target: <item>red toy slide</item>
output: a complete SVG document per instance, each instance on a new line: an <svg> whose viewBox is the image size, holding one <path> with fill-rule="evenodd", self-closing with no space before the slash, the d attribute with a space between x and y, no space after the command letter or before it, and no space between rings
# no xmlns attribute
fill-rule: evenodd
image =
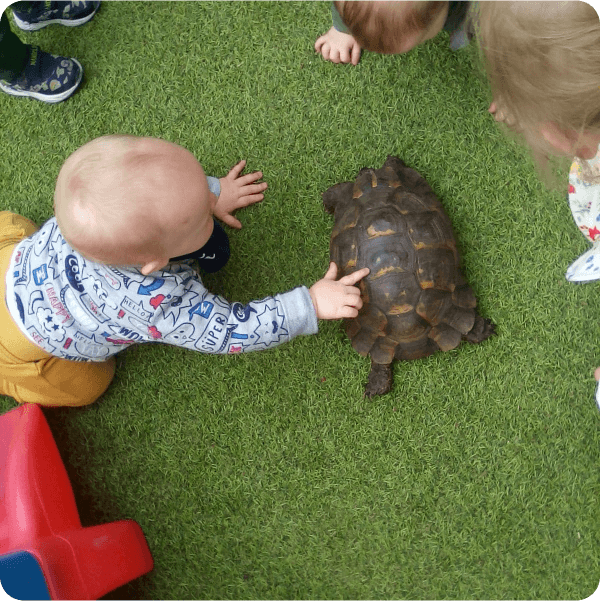
<svg viewBox="0 0 600 601"><path fill-rule="evenodd" d="M5 592L18 599L41 598L35 580L35 562L45 582L49 599L97 599L112 590L152 570L153 561L141 528L134 520L124 520L82 529L70 482L49 427L40 406L27 403L0 416L0 579Z"/></svg>

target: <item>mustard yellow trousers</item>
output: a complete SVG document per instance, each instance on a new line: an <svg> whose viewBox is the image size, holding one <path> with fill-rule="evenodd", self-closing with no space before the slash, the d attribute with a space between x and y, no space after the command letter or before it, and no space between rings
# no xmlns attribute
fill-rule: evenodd
<svg viewBox="0 0 600 601"><path fill-rule="evenodd" d="M0 393L12 397L19 403L35 403L48 406L80 406L92 403L105 391L114 377L116 361L114 357L105 362L77 362L54 357L30 342L20 330L9 313L5 302L6 284L6 275L14 247L21 240L32 235L38 228L33 222L19 215L6 211L0 211L0 273L2 277L0 284Z"/></svg>

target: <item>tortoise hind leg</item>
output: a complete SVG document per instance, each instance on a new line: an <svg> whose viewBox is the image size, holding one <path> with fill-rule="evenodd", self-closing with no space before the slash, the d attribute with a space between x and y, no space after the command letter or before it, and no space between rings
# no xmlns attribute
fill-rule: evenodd
<svg viewBox="0 0 600 601"><path fill-rule="evenodd" d="M371 399L373 396L385 394L391 390L393 378L392 363L386 364L379 364L371 360L371 369L365 389L364 396Z"/></svg>
<svg viewBox="0 0 600 601"><path fill-rule="evenodd" d="M495 325L490 320L479 316L476 316L474 325L470 332L463 336L464 339L474 344L482 342L495 333Z"/></svg>

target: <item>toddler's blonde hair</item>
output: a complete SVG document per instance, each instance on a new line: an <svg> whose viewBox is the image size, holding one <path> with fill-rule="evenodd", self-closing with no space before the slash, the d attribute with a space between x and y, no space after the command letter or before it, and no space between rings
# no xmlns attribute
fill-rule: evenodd
<svg viewBox="0 0 600 601"><path fill-rule="evenodd" d="M132 265L143 264L162 251L161 241L166 233L159 217L160 190L160 179L165 168L164 154L145 144L145 139L127 135L109 135L95 139L81 147L68 157L60 171L56 185L54 200L56 219L63 235L69 244L88 258L104 263L118 265Z"/></svg>
<svg viewBox="0 0 600 601"><path fill-rule="evenodd" d="M365 50L387 54L397 52L398 42L404 36L422 31L432 24L439 13L447 6L449 2L439 1L428 1L414 2L412 9L408 14L401 14L395 10L395 5L402 5L406 2L387 2L363 0L343 1L335 0L334 4L344 23L348 28L353 36Z"/></svg>
<svg viewBox="0 0 600 601"><path fill-rule="evenodd" d="M551 122L563 131L572 130L578 135L600 132L600 23L597 13L590 5L579 1L557 2L492 1L475 3L471 13L484 66L494 99L517 121L539 167L543 171L548 167L547 156L553 154L552 149L539 132L540 125Z"/></svg>

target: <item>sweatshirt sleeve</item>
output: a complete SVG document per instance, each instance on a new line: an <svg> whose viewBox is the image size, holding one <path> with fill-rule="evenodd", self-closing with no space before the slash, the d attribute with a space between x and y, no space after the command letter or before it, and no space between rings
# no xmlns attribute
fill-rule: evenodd
<svg viewBox="0 0 600 601"><path fill-rule="evenodd" d="M333 2L331 2L332 23L334 28L339 31L343 33L350 33L349 29L344 23L340 15Z"/></svg>
<svg viewBox="0 0 600 601"><path fill-rule="evenodd" d="M219 178L214 177L210 176L207 176L208 185L209 189L210 192L214 193L217 198L220 196L221 187Z"/></svg>
<svg viewBox="0 0 600 601"><path fill-rule="evenodd" d="M186 283L186 292L179 297L173 295L174 302L161 305L161 317L155 321L156 341L172 344L207 353L225 354L265 350L291 340L298 335L318 333L318 323L315 310L308 289L302 286L285 293L251 302L245 305L236 302L230 303L222 297L208 292L198 280L192 279Z"/></svg>

